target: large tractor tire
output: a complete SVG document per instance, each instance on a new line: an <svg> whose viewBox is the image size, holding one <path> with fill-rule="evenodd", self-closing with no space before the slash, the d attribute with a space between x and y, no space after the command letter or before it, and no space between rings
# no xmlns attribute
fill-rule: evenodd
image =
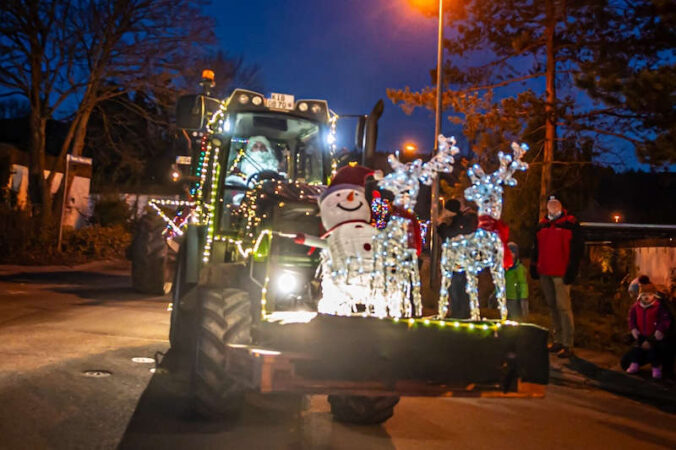
<svg viewBox="0 0 676 450"><path fill-rule="evenodd" d="M244 400L244 388L228 374L226 365L228 348L228 344L249 344L251 340L251 326L252 322L251 307L248 294L238 289L204 288L200 293L200 303L197 322L198 328L195 343L195 358L192 366L191 381L191 390L194 412L207 419L217 419L237 416L241 410Z"/></svg>
<svg viewBox="0 0 676 450"><path fill-rule="evenodd" d="M147 214L140 219L131 244L130 251L132 266L131 276L133 289L141 293L155 295L163 295L169 292L171 284L167 275L168 269L168 247L162 233L165 225L159 216Z"/></svg>
<svg viewBox="0 0 676 450"><path fill-rule="evenodd" d="M332 414L335 420L341 422L364 425L379 424L392 417L395 405L399 402L399 396L353 396L329 395L328 400L330 404Z"/></svg>

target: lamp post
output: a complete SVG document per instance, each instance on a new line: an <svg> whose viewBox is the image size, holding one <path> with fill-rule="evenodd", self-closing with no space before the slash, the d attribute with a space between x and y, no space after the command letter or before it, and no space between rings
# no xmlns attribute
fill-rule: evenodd
<svg viewBox="0 0 676 450"><path fill-rule="evenodd" d="M434 178L431 188L430 230L430 267L431 285L435 286L439 278L438 274L440 254L440 247L439 237L436 228L436 223L439 212L439 181L438 176ZM437 59L436 84L436 100L435 123L434 146L434 154L438 152L439 143L437 138L441 132L442 98L442 80L443 52L443 0L438 0L438 36Z"/></svg>
<svg viewBox="0 0 676 450"><path fill-rule="evenodd" d="M417 151L417 145L412 142L408 142L404 144L403 149L406 154L410 155L414 155Z"/></svg>

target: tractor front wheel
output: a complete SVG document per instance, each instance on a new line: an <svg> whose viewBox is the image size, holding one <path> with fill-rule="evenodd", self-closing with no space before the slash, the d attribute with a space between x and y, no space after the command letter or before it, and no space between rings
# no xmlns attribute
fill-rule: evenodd
<svg viewBox="0 0 676 450"><path fill-rule="evenodd" d="M395 405L399 402L399 396L353 396L331 395L328 398L331 409L331 413L336 421L363 425L383 423L393 415Z"/></svg>
<svg viewBox="0 0 676 450"><path fill-rule="evenodd" d="M227 360L228 344L249 344L251 340L251 326L252 322L250 301L247 292L236 289L216 289L204 288L200 293L200 305L197 320L198 324L191 378L191 391L194 410L201 416L208 419L236 416L240 412L244 399L244 388L227 374Z"/></svg>

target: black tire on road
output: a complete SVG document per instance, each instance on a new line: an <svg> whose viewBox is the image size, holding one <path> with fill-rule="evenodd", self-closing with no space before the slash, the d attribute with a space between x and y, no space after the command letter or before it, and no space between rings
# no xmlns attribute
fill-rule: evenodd
<svg viewBox="0 0 676 450"><path fill-rule="evenodd" d="M130 248L132 267L131 276L133 289L140 293L156 295L165 295L168 291L167 275L168 263L168 248L162 233L165 226L164 222L159 216L152 214L147 214L139 220Z"/></svg>
<svg viewBox="0 0 676 450"><path fill-rule="evenodd" d="M192 366L191 389L193 407L196 413L205 418L212 419L237 416L241 410L244 400L244 388L228 375L226 365L228 344L249 344L251 340L251 308L248 293L237 289L214 289L204 288L201 292L197 334L195 342L195 358Z"/></svg>
<svg viewBox="0 0 676 450"><path fill-rule="evenodd" d="M355 396L329 395L328 400L330 404L332 415L336 421L363 425L383 423L393 415L395 405L399 402L399 396Z"/></svg>

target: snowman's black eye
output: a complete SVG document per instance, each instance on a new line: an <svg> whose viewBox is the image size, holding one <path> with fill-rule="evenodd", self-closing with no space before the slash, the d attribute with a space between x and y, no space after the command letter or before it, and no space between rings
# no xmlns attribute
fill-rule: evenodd
<svg viewBox="0 0 676 450"><path fill-rule="evenodd" d="M339 196L342 194L338 193L336 195L337 197L341 197Z"/></svg>

